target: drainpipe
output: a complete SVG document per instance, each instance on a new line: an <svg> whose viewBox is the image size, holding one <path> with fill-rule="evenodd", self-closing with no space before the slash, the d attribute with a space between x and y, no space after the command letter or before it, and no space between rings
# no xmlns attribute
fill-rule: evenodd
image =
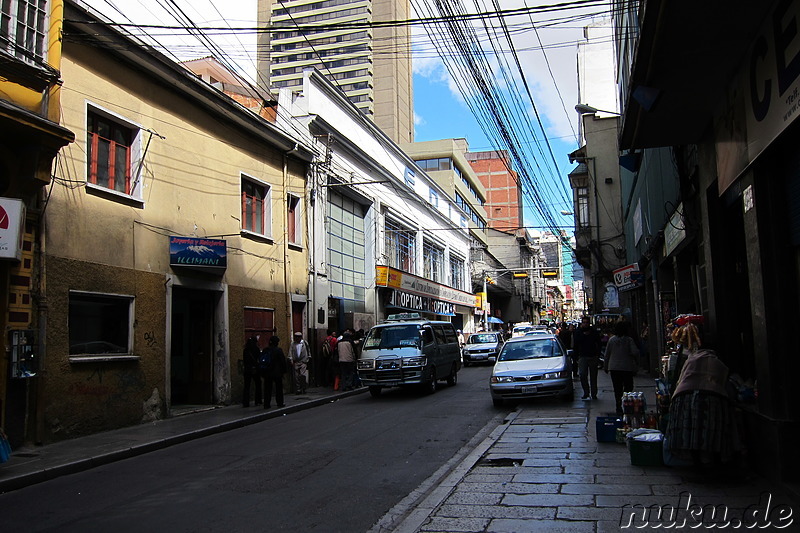
<svg viewBox="0 0 800 533"><path fill-rule="evenodd" d="M290 330L287 337L291 342L293 331L293 324L292 301L290 287L290 282L288 252L288 207L286 203L288 200L288 157L293 150L284 154L283 161L282 175L283 183L283 197L279 203L282 207L283 217L282 216L283 226L282 234L283 238L284 287L285 291L287 325Z"/></svg>

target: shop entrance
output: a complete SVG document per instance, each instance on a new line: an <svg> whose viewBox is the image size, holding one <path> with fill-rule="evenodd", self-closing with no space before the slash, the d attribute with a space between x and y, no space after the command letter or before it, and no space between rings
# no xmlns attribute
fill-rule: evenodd
<svg viewBox="0 0 800 533"><path fill-rule="evenodd" d="M177 287L173 287L172 302L171 347L171 405L196 405L211 404L214 400L213 387L214 381L213 368L214 292Z"/></svg>

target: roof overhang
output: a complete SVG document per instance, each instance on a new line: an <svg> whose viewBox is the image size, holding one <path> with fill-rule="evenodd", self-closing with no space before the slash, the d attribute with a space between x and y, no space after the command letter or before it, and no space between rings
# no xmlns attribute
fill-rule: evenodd
<svg viewBox="0 0 800 533"><path fill-rule="evenodd" d="M641 31L628 87L627 101L620 138L620 150L696 143L712 124L712 117L736 73L740 70L743 58L766 17L775 5L775 1L729 0L646 0L640 11Z"/></svg>

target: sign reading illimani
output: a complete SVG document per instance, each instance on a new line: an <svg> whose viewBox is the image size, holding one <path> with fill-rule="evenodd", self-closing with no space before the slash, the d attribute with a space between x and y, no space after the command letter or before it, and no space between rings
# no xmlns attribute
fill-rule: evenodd
<svg viewBox="0 0 800 533"><path fill-rule="evenodd" d="M227 249L225 240L170 236L170 266L194 267L204 269L225 269L227 265Z"/></svg>

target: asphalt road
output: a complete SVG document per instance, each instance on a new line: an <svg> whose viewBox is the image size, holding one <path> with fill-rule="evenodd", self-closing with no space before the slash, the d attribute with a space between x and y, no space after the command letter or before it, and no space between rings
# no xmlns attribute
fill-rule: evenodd
<svg viewBox="0 0 800 533"><path fill-rule="evenodd" d="M442 383L434 395L388 388L379 399L364 393L309 410L271 420L0 495L0 521L3 531L115 532L140 531L250 531L363 532L445 464L491 421L494 425L502 418L492 405L488 390L489 366L463 368L455 388Z"/></svg>

